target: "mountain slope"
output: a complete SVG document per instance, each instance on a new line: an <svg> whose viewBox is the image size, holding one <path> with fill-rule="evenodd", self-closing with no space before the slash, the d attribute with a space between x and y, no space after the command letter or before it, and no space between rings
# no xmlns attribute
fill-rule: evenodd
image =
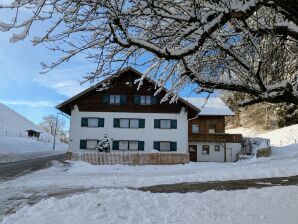
<svg viewBox="0 0 298 224"><path fill-rule="evenodd" d="M48 133L39 126L30 121L26 118L4 105L0 103L0 162L10 162L24 159L33 158L55 154L60 153L67 150L67 144L65 144L56 139L56 151L53 152L53 143L54 137ZM37 131L42 132L39 139L35 138L29 138L26 130L31 129Z"/></svg>

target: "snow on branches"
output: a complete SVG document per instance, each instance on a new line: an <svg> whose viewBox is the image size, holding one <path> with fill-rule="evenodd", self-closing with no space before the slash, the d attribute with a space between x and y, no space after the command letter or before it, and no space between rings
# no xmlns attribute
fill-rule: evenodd
<svg viewBox="0 0 298 224"><path fill-rule="evenodd" d="M243 92L251 96L249 100L242 105L265 101L273 103L287 102L298 104L297 65L297 50L298 26L297 5L295 0L220 0L119 0L103 0L99 1L89 0L15 0L9 5L0 5L0 10L15 10L15 15L10 22L0 21L0 30L5 31L17 29L22 29L21 33L13 35L11 41L16 42L27 37L34 23L41 21L45 24L44 35L33 38L33 45L45 44L51 49L66 54L50 64L44 64L45 73L79 54L84 54L89 61L97 64L96 69L86 76L86 80L100 79L118 71L128 65L145 68L147 76L157 81L156 90L157 94L165 85L172 86L163 100L175 101L180 91L187 85L196 84L196 91L211 91L218 89ZM20 18L21 8L26 8L27 12Z"/></svg>

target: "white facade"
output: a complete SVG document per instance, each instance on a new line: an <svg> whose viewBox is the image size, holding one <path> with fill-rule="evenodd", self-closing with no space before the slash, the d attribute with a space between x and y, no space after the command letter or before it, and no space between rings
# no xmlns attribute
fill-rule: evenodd
<svg viewBox="0 0 298 224"><path fill-rule="evenodd" d="M144 141L144 152L152 152L154 141L164 141L177 142L177 152L188 152L188 128L187 113L182 109L180 113L136 113L114 112L83 112L79 111L77 106L75 106L71 113L70 135L69 150L72 151L80 151L80 140L87 139L101 139L105 134L111 141L128 140ZM114 118L130 118L145 119L145 128L114 128L113 125ZM154 128L154 119L173 119L177 120L177 129L160 129ZM104 118L104 127L81 127L81 117L93 117Z"/></svg>
<svg viewBox="0 0 298 224"><path fill-rule="evenodd" d="M197 147L197 161L200 162L225 162L225 156L224 143L208 142L189 142L189 145L196 145ZM226 143L226 162L232 162L236 161L236 155L241 149L241 143ZM209 154L203 154L203 145L208 145L209 147ZM215 146L219 146L219 151L215 151Z"/></svg>

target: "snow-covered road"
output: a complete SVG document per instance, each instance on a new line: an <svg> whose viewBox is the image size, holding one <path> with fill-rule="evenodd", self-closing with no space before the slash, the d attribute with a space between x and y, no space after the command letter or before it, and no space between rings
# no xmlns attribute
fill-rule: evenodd
<svg viewBox="0 0 298 224"><path fill-rule="evenodd" d="M132 218L137 214L148 218L150 213L142 214L143 210L149 209L130 201L135 197L145 198L150 201L148 205L152 210L166 210L167 205L163 200L170 204L176 200L169 195L159 194L160 198L149 193L130 191L123 188L130 187L135 188L137 187L186 182L199 182L221 180L230 180L293 176L298 175L298 148L296 144L285 148L274 148L272 157L267 158L255 159L233 163L191 163L183 165L147 166L134 166L116 165L96 166L82 162L73 162L69 165L57 163L52 167L29 174L0 184L0 203L7 214L24 207L20 212L3 221L3 223L20 223L19 218L25 216L23 224L30 221L28 213L34 213L32 217L39 221L43 217L48 218L54 223L60 223L59 215L55 216L51 211L55 211L54 204L63 206L79 211L80 209L90 215L88 209L94 213L94 202L91 198L101 197L104 193L108 197L114 197L117 193L120 198L107 198L106 205L117 203L120 199L124 202L114 206L119 206L127 213L126 206L133 210L136 206L136 214L132 213ZM192 210L191 204L195 203L191 198L201 201L203 203L195 205L194 219L200 217L208 223L229 223L225 217L217 219L221 208L217 206L218 199L211 197L208 190L208 198L213 202L215 207L204 207L207 200L207 196L202 196L192 193L185 197L189 199L180 215L173 219L179 223L179 217L190 215L185 209ZM91 188L99 192L87 193L83 196L77 195L60 199L53 198L42 201L31 207L27 204L38 202L38 198L45 198L62 194L58 192L82 192ZM231 206L229 201L233 199L233 193L223 191L213 193L224 201L220 206L229 205L225 212L237 210L237 204ZM239 200L243 197L249 204L249 200L243 192L262 194L268 192L274 194L279 188L273 187L269 189L255 190L246 190L236 193ZM280 187L280 193L276 200L281 200L282 197L291 198L289 194L298 194L297 187ZM257 211L254 207L261 203L264 209L266 209L265 199L260 196L261 201L257 201L257 197L253 199L255 204L251 204L251 215L258 215ZM98 215L111 218L112 214L101 211L93 216L98 219ZM297 206L290 201L289 206L284 208L285 215L287 210L294 208L298 210ZM75 216L72 212L65 209L65 217ZM166 211L165 215L170 224L171 211ZM51 217L44 216L43 205L45 207ZM278 203L273 197L267 203ZM135 223L147 223L142 218ZM36 215L42 215L35 218L35 209L40 210ZM116 212L115 216L120 219L122 215ZM78 200L76 206L72 205L74 199ZM124 223L129 223L130 219L124 219ZM236 216L236 212L231 212L232 217ZM239 201L240 207L246 205ZM177 212L179 206L172 209ZM250 218L249 214L242 219ZM167 222L162 218L160 223ZM288 188L289 192L281 189ZM37 198L35 202L29 200ZM179 202L181 196L177 196ZM88 223L88 220L80 223ZM271 214L268 209L268 216ZM212 221L213 216L217 217ZM61 222L62 223L74 223L68 222ZM102 223L111 223L107 221ZM162 216L160 213L157 217Z"/></svg>

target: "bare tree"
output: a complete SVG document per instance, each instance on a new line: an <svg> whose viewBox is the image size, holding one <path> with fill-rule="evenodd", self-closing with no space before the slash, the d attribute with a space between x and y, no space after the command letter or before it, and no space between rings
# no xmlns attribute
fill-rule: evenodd
<svg viewBox="0 0 298 224"><path fill-rule="evenodd" d="M50 115L43 117L43 120L39 125L45 129L48 133L54 136L57 136L61 141L66 142L68 141L68 135L66 131L64 130L65 124L64 120L63 119L57 120L57 128L56 125L56 116L54 115ZM56 127L56 131L55 129Z"/></svg>
<svg viewBox="0 0 298 224"><path fill-rule="evenodd" d="M10 41L14 42L24 39L28 34L33 24L42 21L51 21L42 36L33 38L34 45L45 44L52 50L63 52L65 56L50 64L43 64L46 72L67 61L78 54L85 54L87 60L96 63L96 69L85 76L86 80L100 79L110 75L128 64L147 67L146 75L158 81L157 92L168 83L171 87L163 100L176 100L179 92L186 84L195 83L199 86L193 91L200 92L204 91L211 92L215 89L235 91L244 93L250 96L240 105L248 105L260 102L280 103L284 102L298 104L297 64L298 14L298 5L296 0L177 0L75 0L15 0L12 4L0 6L4 10L14 10L15 14L10 23L0 23L0 30L5 31L23 28L21 34L14 34ZM30 15L26 20L19 16L21 8L27 8L26 15ZM138 82L142 85L142 78Z"/></svg>

